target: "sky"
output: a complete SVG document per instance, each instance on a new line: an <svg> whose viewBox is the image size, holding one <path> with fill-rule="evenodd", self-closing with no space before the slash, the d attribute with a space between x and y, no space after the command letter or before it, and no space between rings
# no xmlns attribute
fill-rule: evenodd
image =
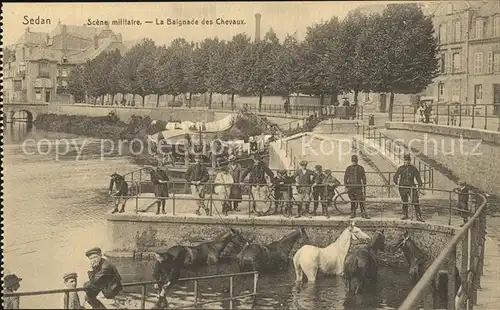
<svg viewBox="0 0 500 310"><path fill-rule="evenodd" d="M169 44L174 38L183 37L189 41L200 41L207 37L218 37L225 40L230 40L234 35L245 32L253 39L255 34L255 13L261 13L261 38L271 27L281 40L288 34L296 33L299 40L303 38L307 27L329 19L333 16L344 18L349 11L361 5L369 5L391 2L347 1L330 2L185 2L163 2L155 3L151 2L89 3L3 3L4 44L8 45L16 42L28 26L30 31L43 32L49 32L56 27L59 20L62 24L75 25L82 25L91 20L112 21L120 18L144 21L151 20L154 24L148 24L125 26L110 26L115 33L121 33L124 40L137 40L147 37L152 39L158 44ZM189 26L156 25L156 19L166 22L167 18L189 20L196 19L201 24ZM242 20L246 23L242 25L201 25L203 19L215 22L217 18L232 20ZM23 25L25 15L31 18L50 19L51 25Z"/></svg>

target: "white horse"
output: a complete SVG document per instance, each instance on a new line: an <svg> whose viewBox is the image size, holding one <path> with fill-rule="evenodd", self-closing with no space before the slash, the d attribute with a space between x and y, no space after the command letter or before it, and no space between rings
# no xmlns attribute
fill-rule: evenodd
<svg viewBox="0 0 500 310"><path fill-rule="evenodd" d="M296 282L302 282L303 274L305 274L309 282L315 282L318 270L325 275L343 275L344 263L352 240L362 239L363 240L370 240L371 238L359 228L355 226L355 222L351 222L349 226L342 232L335 242L324 248L320 248L312 245L305 245L299 249L293 257L293 261L296 274Z"/></svg>

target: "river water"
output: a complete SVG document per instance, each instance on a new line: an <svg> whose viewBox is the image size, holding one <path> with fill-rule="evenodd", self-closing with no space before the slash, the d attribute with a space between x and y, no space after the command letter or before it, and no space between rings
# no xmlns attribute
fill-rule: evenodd
<svg viewBox="0 0 500 310"><path fill-rule="evenodd" d="M55 289L63 287L62 277L65 272L78 272L80 285L87 280L88 261L84 254L87 248L104 245L105 235L104 213L113 206L106 194L110 174L116 171L127 172L137 168L128 157L115 155L101 157L99 149L100 141L63 133L51 133L28 128L23 124L5 125L4 142L4 245L3 249L5 273L14 273L22 279L20 291ZM259 295L256 308L285 309L321 308L328 309L358 309L395 308L400 305L409 291L406 271L384 268L380 269L380 284L376 293L358 297L354 300L346 299L345 288L340 278L323 278L314 285L306 285L299 292L294 286L294 272L292 267L285 273L274 275L261 275L259 279ZM151 279L151 262L116 259L116 263L125 282ZM21 298L21 308L38 308L61 307L62 296L51 295ZM228 280L200 282L200 291L227 296ZM71 151L64 155L56 156L54 144L57 139L66 139L78 147L84 146L82 156L77 156L77 151ZM181 275L188 276L238 272L236 265L212 267ZM235 278L235 295L253 288L250 278L242 280ZM182 298L174 296L172 302L182 303ZM248 308L249 304L236 303L237 307ZM33 141L39 144L41 152L37 152ZM178 289L192 291L192 285ZM227 307L227 304L216 304L215 307ZM22 143L32 139L24 148Z"/></svg>

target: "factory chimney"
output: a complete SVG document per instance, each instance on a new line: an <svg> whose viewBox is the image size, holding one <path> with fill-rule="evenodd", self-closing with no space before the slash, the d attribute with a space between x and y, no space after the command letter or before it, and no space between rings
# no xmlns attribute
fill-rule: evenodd
<svg viewBox="0 0 500 310"><path fill-rule="evenodd" d="M260 27L261 15L260 13L256 13L255 16L255 42L259 42L260 40Z"/></svg>

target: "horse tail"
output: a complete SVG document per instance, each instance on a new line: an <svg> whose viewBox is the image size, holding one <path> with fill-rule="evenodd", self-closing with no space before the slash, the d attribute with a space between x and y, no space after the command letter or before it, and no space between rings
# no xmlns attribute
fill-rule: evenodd
<svg viewBox="0 0 500 310"><path fill-rule="evenodd" d="M299 249L295 254L293 258L293 262L296 275L296 282L302 282L303 272L300 262L300 255L301 249Z"/></svg>

